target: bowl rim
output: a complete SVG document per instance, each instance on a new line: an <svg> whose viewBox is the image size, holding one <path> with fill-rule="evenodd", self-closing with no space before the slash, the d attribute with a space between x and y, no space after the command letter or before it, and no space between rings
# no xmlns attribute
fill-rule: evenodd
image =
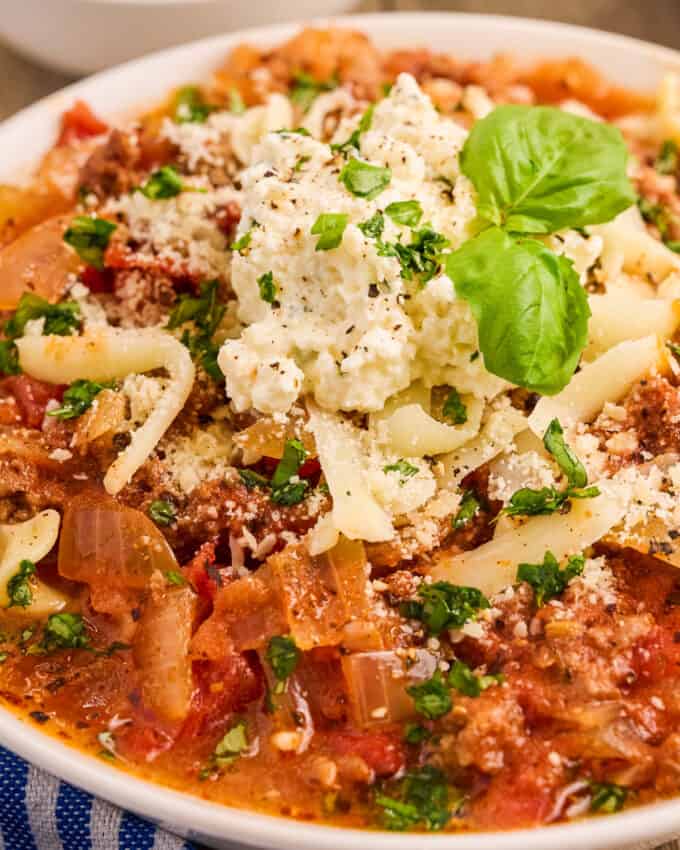
<svg viewBox="0 0 680 850"><path fill-rule="evenodd" d="M216 803L149 781L117 768L64 743L0 703L0 744L41 768L78 787L186 837L243 843L248 846L295 850L364 850L369 839L375 850L413 850L416 835L342 828L291 820ZM642 58L680 70L680 52L636 38L580 26L530 18L451 12L401 12L349 15L338 18L320 18L235 31L156 52L99 73L68 86L32 104L0 124L0 148L20 139L23 131L57 109L62 109L65 100L96 94L97 88L112 86L118 76L139 74L197 51L202 54L246 40L267 45L285 39L305 25L327 26L332 24L366 30L375 37L381 33L408 34L410 24L425 19L432 28L458 22L472 27L479 24L502 27L509 34L536 35L551 33L580 38L592 45L633 52L635 61ZM605 817L597 817L569 823L498 832L427 834L417 836L436 850L480 850L493 846L495 850L602 850L629 847L638 842L661 841L680 832L680 796L674 800L652 803ZM103 5L112 5L119 0L95 0ZM19 161L15 151L10 149L10 160Z"/></svg>

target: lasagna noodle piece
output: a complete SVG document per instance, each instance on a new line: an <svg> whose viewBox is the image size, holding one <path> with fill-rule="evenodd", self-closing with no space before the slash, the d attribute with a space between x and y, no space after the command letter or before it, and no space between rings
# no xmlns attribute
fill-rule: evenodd
<svg viewBox="0 0 680 850"><path fill-rule="evenodd" d="M164 368L169 374L168 385L145 422L132 433L130 445L117 456L104 477L104 485L108 493L115 495L124 487L153 451L165 432L183 407L189 395L194 381L195 369L187 348L172 336L157 329L138 329L127 331L98 329L81 337L55 336L30 336L17 340L21 369L32 377L52 383L62 384L81 379L103 382L124 378L128 375Z"/></svg>

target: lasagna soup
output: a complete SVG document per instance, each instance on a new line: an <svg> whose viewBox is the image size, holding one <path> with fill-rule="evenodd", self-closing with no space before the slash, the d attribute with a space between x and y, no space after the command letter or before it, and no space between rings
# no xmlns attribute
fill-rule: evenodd
<svg viewBox="0 0 680 850"><path fill-rule="evenodd" d="M529 66L505 57L473 63L419 49L381 53L360 32L306 30L275 49L237 47L210 80L182 87L133 123L110 127L84 102L74 102L30 186L0 189L0 701L31 724L131 773L222 804L342 826L421 831L507 829L606 814L680 792L680 334L680 81L672 75L651 95L617 89L575 58Z"/></svg>

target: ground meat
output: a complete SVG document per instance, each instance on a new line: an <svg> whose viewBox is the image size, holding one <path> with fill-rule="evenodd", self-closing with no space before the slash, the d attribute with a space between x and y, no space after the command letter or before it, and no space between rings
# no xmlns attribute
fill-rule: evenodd
<svg viewBox="0 0 680 850"><path fill-rule="evenodd" d="M128 192L135 186L139 184L140 152L136 135L114 129L104 143L93 152L80 172L79 184L83 192L93 193L102 200Z"/></svg>
<svg viewBox="0 0 680 850"><path fill-rule="evenodd" d="M466 767L474 766L483 773L494 774L502 770L506 762L506 754L521 747L525 731L523 710L512 696L499 696L491 691L487 691L474 701L470 699L458 701L458 711L452 715L453 722L460 722L461 716L466 716L465 725L455 739L452 755L459 766Z"/></svg>
<svg viewBox="0 0 680 850"><path fill-rule="evenodd" d="M614 452L614 457L610 457L610 464L616 466L627 463L638 463L660 454L680 451L680 389L672 384L666 377L654 375L637 383L622 403L626 416L617 421L603 415L595 422L592 431L601 440L601 448L606 451ZM631 435L622 440L621 434Z"/></svg>

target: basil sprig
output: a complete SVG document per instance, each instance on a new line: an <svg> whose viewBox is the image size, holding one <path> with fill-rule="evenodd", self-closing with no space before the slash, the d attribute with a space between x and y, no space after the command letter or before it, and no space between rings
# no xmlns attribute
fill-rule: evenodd
<svg viewBox="0 0 680 850"><path fill-rule="evenodd" d="M574 372L587 339L588 320L590 313L586 295L570 261L553 253L543 244L533 239L514 237L498 227L491 227L447 257L445 270L455 285L457 295L468 301L478 325L479 343L487 370L515 384L547 395L556 393L568 383Z"/></svg>
<svg viewBox="0 0 680 850"><path fill-rule="evenodd" d="M477 190L478 227L482 232L446 258L446 269L459 297L468 301L479 326L480 347L487 370L513 383L543 394L556 394L570 381L586 341L589 312L587 298L570 261L556 255L531 236L548 234L566 228L578 228L611 220L635 201L635 194L626 173L627 150L619 130L551 107L500 106L474 126L460 154L461 169Z"/></svg>

